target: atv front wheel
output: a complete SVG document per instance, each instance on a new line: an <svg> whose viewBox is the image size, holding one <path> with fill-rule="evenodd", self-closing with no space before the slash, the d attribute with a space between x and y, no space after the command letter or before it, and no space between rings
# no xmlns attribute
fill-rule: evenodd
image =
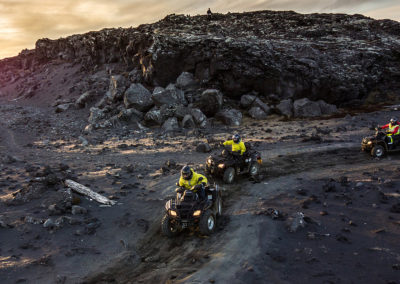
<svg viewBox="0 0 400 284"><path fill-rule="evenodd" d="M171 223L171 220L168 214L166 214L163 218L161 224L162 233L166 236L170 238L175 237L178 233L178 229L174 227Z"/></svg>
<svg viewBox="0 0 400 284"><path fill-rule="evenodd" d="M218 196L216 202L216 212L217 216L221 216L222 214L222 201L220 196Z"/></svg>
<svg viewBox="0 0 400 284"><path fill-rule="evenodd" d="M200 220L199 225L199 227L201 234L205 235L209 235L215 230L216 224L216 220L214 215L211 210L206 210Z"/></svg>
<svg viewBox="0 0 400 284"><path fill-rule="evenodd" d="M385 154L385 149L384 147L380 145L377 145L373 147L371 151L371 155L374 157L378 157L379 158L384 156Z"/></svg>
<svg viewBox="0 0 400 284"><path fill-rule="evenodd" d="M228 184L229 184L233 183L235 176L235 169L231 167L229 167L229 168L225 170L223 177L223 181Z"/></svg>
<svg viewBox="0 0 400 284"><path fill-rule="evenodd" d="M257 163L252 163L250 166L249 170L249 174L253 177L257 175L258 174L260 169L260 165Z"/></svg>

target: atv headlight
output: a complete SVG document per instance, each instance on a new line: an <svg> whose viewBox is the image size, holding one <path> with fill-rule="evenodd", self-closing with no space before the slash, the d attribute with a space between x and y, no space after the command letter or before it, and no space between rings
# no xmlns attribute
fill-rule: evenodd
<svg viewBox="0 0 400 284"><path fill-rule="evenodd" d="M372 141L368 141L367 144L370 145L372 144Z"/></svg>
<svg viewBox="0 0 400 284"><path fill-rule="evenodd" d="M176 211L172 210L170 210L170 215L176 217L177 215Z"/></svg>
<svg viewBox="0 0 400 284"><path fill-rule="evenodd" d="M212 159L210 157L207 161L207 164L212 164Z"/></svg>
<svg viewBox="0 0 400 284"><path fill-rule="evenodd" d="M226 166L224 164L220 164L219 163L218 168L222 169Z"/></svg>
<svg viewBox="0 0 400 284"><path fill-rule="evenodd" d="M193 214L194 217L197 217L201 215L201 210L196 210Z"/></svg>

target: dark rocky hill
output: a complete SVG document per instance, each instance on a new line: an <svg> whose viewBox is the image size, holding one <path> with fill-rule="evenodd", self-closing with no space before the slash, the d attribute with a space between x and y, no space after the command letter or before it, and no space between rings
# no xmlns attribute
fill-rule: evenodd
<svg viewBox="0 0 400 284"><path fill-rule="evenodd" d="M294 101L305 97L313 101L322 100L337 106L359 106L366 103L392 102L400 98L400 23L389 20L376 20L360 15L330 14L301 14L290 12L259 11L243 13L214 14L211 20L204 16L170 15L158 22L133 28L106 29L56 40L44 39L38 40L34 50L25 50L18 56L0 61L1 94L30 97L49 89L53 83L43 82L56 80L47 74L70 68L80 79L55 81L63 88L57 90L58 98L79 96L86 91L95 91L100 97L105 95L111 75L121 75L126 79L118 91L122 93L112 100L122 102L124 91L133 83L140 83L152 91L156 86L165 87L174 82L183 71L193 74L197 90L211 88L220 90L226 98L237 99L251 91L269 105L288 99ZM188 96L197 97L198 92L185 92L186 100L190 103ZM149 110L140 106L140 111Z"/></svg>

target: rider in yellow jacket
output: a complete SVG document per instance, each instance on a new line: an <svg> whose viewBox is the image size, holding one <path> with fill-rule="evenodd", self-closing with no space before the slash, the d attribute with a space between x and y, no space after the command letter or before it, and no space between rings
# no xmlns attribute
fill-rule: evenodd
<svg viewBox="0 0 400 284"><path fill-rule="evenodd" d="M232 136L232 140L228 140L223 143L224 146L231 145L232 145L232 152L237 153L241 155L246 151L246 148L244 143L241 139L239 134L235 134Z"/></svg>
<svg viewBox="0 0 400 284"><path fill-rule="evenodd" d="M179 186L192 191L199 194L200 198L205 198L205 186L206 186L208 182L207 178L203 175L196 173L193 169L188 166L184 166L181 171L181 175L178 184Z"/></svg>

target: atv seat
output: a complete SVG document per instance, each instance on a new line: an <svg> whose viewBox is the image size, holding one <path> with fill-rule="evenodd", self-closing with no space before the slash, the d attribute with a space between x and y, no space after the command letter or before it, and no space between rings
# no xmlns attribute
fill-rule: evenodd
<svg viewBox="0 0 400 284"><path fill-rule="evenodd" d="M185 190L185 191L181 198L181 201L188 202L192 202L197 200L198 198L197 194L190 190Z"/></svg>

